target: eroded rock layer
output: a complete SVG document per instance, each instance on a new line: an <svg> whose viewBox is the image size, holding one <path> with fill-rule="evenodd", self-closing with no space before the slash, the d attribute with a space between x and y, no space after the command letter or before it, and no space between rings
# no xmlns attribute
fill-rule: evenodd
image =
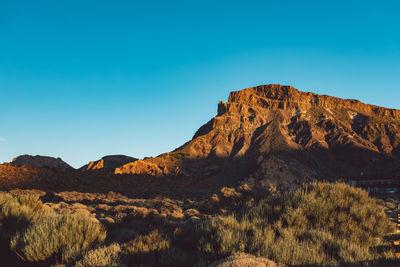
<svg viewBox="0 0 400 267"><path fill-rule="evenodd" d="M399 166L400 122L400 111L362 103L356 100L346 100L334 97L298 91L293 87L272 84L249 88L231 93L227 104L221 101L218 106L218 114L196 132L192 140L172 152L138 162L129 163L116 169L114 173L146 174L152 176L186 176L208 181L227 184L234 184L243 180L269 187L294 184L313 179L326 179L367 174L373 174L392 171Z"/></svg>

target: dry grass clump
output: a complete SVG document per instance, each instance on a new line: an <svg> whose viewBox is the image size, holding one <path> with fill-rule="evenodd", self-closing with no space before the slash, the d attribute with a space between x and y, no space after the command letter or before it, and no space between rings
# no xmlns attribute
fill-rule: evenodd
<svg viewBox="0 0 400 267"><path fill-rule="evenodd" d="M38 261L42 261L62 255L60 261L66 263L70 262L78 257L92 246L100 243L106 238L106 233L101 225L86 218L75 216L56 215L42 218L29 226L22 231L16 233L12 238L10 242L10 247L21 259L34 262Z"/></svg>
<svg viewBox="0 0 400 267"><path fill-rule="evenodd" d="M91 213L96 210L93 207L84 205L85 204L77 203L69 204L62 201L58 203L46 203L45 205L50 207L55 211L60 214L77 215L75 216L84 217L90 219L96 222L98 222L97 221L95 213Z"/></svg>
<svg viewBox="0 0 400 267"><path fill-rule="evenodd" d="M313 183L297 190L269 197L263 200L257 205L251 208L241 216L226 216L213 218L202 225L203 236L200 242L201 249L207 255L223 257L238 252L243 252L265 257L278 262L290 265L337 265L345 263L355 263L373 261L383 258L393 258L395 254L384 246L383 236L390 233L394 230L394 225L387 218L382 208L363 190L354 188L342 183Z"/></svg>
<svg viewBox="0 0 400 267"><path fill-rule="evenodd" d="M155 266L163 264L159 261L163 253L169 249L171 245L171 241L163 234L162 234L157 230L153 230L148 234L140 236L128 242L123 245L123 256L124 260L129 266L140 263L145 264L151 266Z"/></svg>
<svg viewBox="0 0 400 267"><path fill-rule="evenodd" d="M86 193L74 191L66 191L57 193L55 195L61 198L65 201L72 202L97 202L114 203L118 201L121 202L126 202L130 200L125 196L121 194L110 191L106 194L98 193Z"/></svg>
<svg viewBox="0 0 400 267"><path fill-rule="evenodd" d="M184 214L186 217L190 217L197 216L200 214L198 210L194 209L188 209L186 210L185 210Z"/></svg>
<svg viewBox="0 0 400 267"><path fill-rule="evenodd" d="M99 204L95 207L96 210L108 212L112 209L112 208L113 207L106 204L101 204L103 203Z"/></svg>
<svg viewBox="0 0 400 267"><path fill-rule="evenodd" d="M121 259L129 266L193 266L199 263L200 257L197 248L197 236L193 228L185 228L185 226L177 227L170 225L165 225L160 229L154 229L147 233L141 235L123 244L122 246Z"/></svg>
<svg viewBox="0 0 400 267"><path fill-rule="evenodd" d="M201 210L202 212L210 214L225 214L229 212L238 212L244 208L253 205L256 199L261 197L255 194L256 192L254 191L245 184L236 189L234 188L225 187L221 188L218 192L214 194L202 205ZM265 191L264 196L265 198Z"/></svg>
<svg viewBox="0 0 400 267"><path fill-rule="evenodd" d="M255 257L255 256L243 253L239 253L217 261L212 263L207 267L241 267L245 266L258 267L283 267L286 266L282 264L278 264L269 260L265 258L259 257Z"/></svg>
<svg viewBox="0 0 400 267"><path fill-rule="evenodd" d="M234 188L224 187L222 189L221 187L220 194L221 196L226 199L232 199L241 197L241 194L237 192L236 191Z"/></svg>
<svg viewBox="0 0 400 267"><path fill-rule="evenodd" d="M102 242L106 235L105 231L101 225L92 221L88 218L69 215L60 215L53 209L41 202L39 194L15 195L4 193L0 193L0 226L1 246L3 251L2 256L6 257L10 260L13 252L22 260L35 262L49 260L51 261L70 262L90 248L93 245ZM77 205L76 209L82 209L83 205Z"/></svg>
<svg viewBox="0 0 400 267"><path fill-rule="evenodd" d="M21 229L43 217L53 215L54 211L48 207L44 206L39 199L39 195L36 194L32 195L22 195L14 196L10 194L4 193L0 193L0 234L1 240L8 242L8 240L12 234Z"/></svg>
<svg viewBox="0 0 400 267"><path fill-rule="evenodd" d="M187 225L181 220L178 221L168 217L163 218L160 214L150 214L144 216L138 215L131 215L124 218L120 221L110 225L108 230L110 240L118 241L121 245L121 258L123 262L129 266L140 266L141 263L145 266L192 266L195 262L190 258L198 252L197 247L198 234L195 230L194 225Z"/></svg>
<svg viewBox="0 0 400 267"><path fill-rule="evenodd" d="M116 243L113 243L107 246L104 246L91 250L86 253L83 258L74 264L74 267L90 267L94 266L99 267L123 267L127 266L122 262L121 263L120 254L121 250L120 245Z"/></svg>

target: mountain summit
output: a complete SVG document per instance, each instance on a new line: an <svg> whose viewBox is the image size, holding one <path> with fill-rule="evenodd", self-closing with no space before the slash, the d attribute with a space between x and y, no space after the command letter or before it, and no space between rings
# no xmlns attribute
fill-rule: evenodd
<svg viewBox="0 0 400 267"><path fill-rule="evenodd" d="M350 100L300 91L290 86L272 84L248 88L243 90L231 92L227 104L221 101L218 106L218 114L196 132L192 140L173 151L156 157L128 163L114 170L118 174L145 174L153 176L189 176L197 179L227 184L234 184L242 180L268 185L299 183L311 179L325 179L389 172L399 165L400 123L400 111L362 103L357 100Z"/></svg>

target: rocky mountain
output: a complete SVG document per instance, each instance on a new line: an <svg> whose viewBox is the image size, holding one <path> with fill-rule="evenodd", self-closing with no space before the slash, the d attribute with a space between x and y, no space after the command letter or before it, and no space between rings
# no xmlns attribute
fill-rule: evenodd
<svg viewBox="0 0 400 267"><path fill-rule="evenodd" d="M96 170L113 171L117 168L122 166L123 165L131 162L135 162L137 159L135 158L123 155L111 155L103 157L99 160L95 161L91 161L91 162L81 167L80 170L86 170L84 171L92 170Z"/></svg>
<svg viewBox="0 0 400 267"><path fill-rule="evenodd" d="M43 156L35 155L37 156L26 155L22 155L15 158L13 159L11 163L13 165L31 165L37 167L44 167L65 168L73 168L65 162L60 158L49 157L47 156Z"/></svg>
<svg viewBox="0 0 400 267"><path fill-rule="evenodd" d="M391 172L400 165L400 111L366 104L356 100L347 100L329 96L300 91L290 86L272 84L259 86L231 92L227 104L221 101L218 106L218 114L196 132L192 140L173 151L156 157L129 163L115 169L115 174L143 174L153 176L182 176L191 177L203 181L208 181L225 184L235 184L244 180L267 187L289 185L313 179L329 179L359 175Z"/></svg>
<svg viewBox="0 0 400 267"><path fill-rule="evenodd" d="M345 178L363 175L378 177L382 175L394 175L399 172L400 160L400 111L362 103L356 100L350 100L300 91L292 87L272 84L254 87L230 93L228 102L219 102L217 115L199 129L191 140L173 151L153 158L147 158L142 160L120 155L107 156L83 166L80 170L75 170L60 159L48 157L23 155L17 158L10 164L0 165L0 188L19 187L34 188L38 186L56 188L62 184L66 188L81 188L109 190L131 190L131 185L144 191L152 183L170 187L172 181L180 181L185 189L192 185L210 187L222 185L232 186L244 182L249 184L272 189L279 187L289 187L307 181L318 179L332 179ZM100 172L92 170L105 170Z"/></svg>

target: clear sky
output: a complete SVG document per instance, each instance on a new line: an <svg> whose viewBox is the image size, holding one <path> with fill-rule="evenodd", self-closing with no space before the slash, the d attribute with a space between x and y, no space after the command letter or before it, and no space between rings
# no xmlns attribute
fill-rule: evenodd
<svg viewBox="0 0 400 267"><path fill-rule="evenodd" d="M180 1L84 1L0 0L0 162L7 162L19 154L45 155L59 157L76 167L109 154L124 154L137 157L153 156L170 151L191 139L196 130L216 114L218 100L226 101L230 91L262 84L278 83L291 85L301 90L347 98L355 98L365 102L400 109L400 0L320 1L297 0L251 1L188 0Z"/></svg>

